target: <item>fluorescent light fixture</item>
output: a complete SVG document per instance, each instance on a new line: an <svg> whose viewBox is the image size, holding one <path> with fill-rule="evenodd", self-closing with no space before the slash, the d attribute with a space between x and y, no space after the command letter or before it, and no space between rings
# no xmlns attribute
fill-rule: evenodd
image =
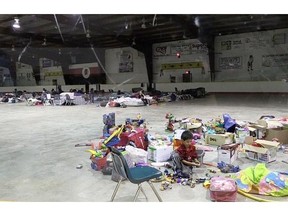
<svg viewBox="0 0 288 216"><path fill-rule="evenodd" d="M194 24L198 27L200 27L200 21L198 16L196 16L194 20Z"/></svg>
<svg viewBox="0 0 288 216"><path fill-rule="evenodd" d="M90 32L89 28L86 32L86 36L87 38L91 38Z"/></svg>
<svg viewBox="0 0 288 216"><path fill-rule="evenodd" d="M15 18L14 21L13 28L19 29L20 27L19 19L17 18Z"/></svg>
<svg viewBox="0 0 288 216"><path fill-rule="evenodd" d="M45 37L43 40L42 46L46 46L47 45L46 41L47 41Z"/></svg>
<svg viewBox="0 0 288 216"><path fill-rule="evenodd" d="M133 38L132 45L133 46L135 46L136 45L135 38Z"/></svg>
<svg viewBox="0 0 288 216"><path fill-rule="evenodd" d="M146 22L145 18L142 19L142 23L141 27L142 29L146 29L146 23L144 22Z"/></svg>

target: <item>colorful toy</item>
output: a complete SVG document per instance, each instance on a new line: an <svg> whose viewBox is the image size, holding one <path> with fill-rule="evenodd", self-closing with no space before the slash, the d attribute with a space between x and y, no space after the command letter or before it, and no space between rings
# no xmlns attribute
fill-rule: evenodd
<svg viewBox="0 0 288 216"><path fill-rule="evenodd" d="M88 150L86 150L86 151L91 153L92 157L96 157L101 158L103 157L103 155L102 151L96 150L97 151L90 149Z"/></svg>
<svg viewBox="0 0 288 216"><path fill-rule="evenodd" d="M109 129L115 126L115 113L110 113L108 114L104 114L103 117L103 121L104 125L103 130L103 136L104 138L105 134L109 134Z"/></svg>
<svg viewBox="0 0 288 216"><path fill-rule="evenodd" d="M174 127L173 123L177 122L176 121L174 116L172 115L174 114L168 113L167 113L165 117L167 120L168 118L168 122L166 130L170 131L174 131Z"/></svg>
<svg viewBox="0 0 288 216"><path fill-rule="evenodd" d="M172 189L172 185L168 182L167 181L163 181L161 184L160 189L162 191L169 189Z"/></svg>
<svg viewBox="0 0 288 216"><path fill-rule="evenodd" d="M103 144L107 146L111 146L115 145L119 143L121 133L122 133L125 126L124 124L120 126L119 125L118 129L117 129L107 138L103 141Z"/></svg>

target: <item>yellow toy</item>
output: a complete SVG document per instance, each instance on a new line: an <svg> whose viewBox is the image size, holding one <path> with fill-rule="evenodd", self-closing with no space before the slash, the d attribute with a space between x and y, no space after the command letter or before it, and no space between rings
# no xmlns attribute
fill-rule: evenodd
<svg viewBox="0 0 288 216"><path fill-rule="evenodd" d="M112 140L111 139L115 137L116 135L119 139L120 137L120 136L125 126L123 123L118 129L113 132L110 136L103 141L103 144L106 145L107 145L108 142Z"/></svg>

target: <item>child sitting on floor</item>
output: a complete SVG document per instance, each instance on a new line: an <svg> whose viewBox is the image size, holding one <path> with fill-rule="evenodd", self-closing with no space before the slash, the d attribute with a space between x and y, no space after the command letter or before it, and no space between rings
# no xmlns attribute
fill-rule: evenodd
<svg viewBox="0 0 288 216"><path fill-rule="evenodd" d="M194 142L192 133L188 130L187 130L183 132L181 136L181 144L177 149L173 151L172 156L173 163L176 170L176 171L179 170L183 171L183 165L188 166L190 169L191 171L194 166L199 167L200 165L200 163L198 159L196 158L198 157L197 152L195 146L195 142Z"/></svg>

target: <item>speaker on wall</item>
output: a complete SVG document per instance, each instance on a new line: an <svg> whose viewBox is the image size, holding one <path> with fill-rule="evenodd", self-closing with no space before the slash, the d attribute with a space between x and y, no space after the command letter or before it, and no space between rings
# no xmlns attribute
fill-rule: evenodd
<svg viewBox="0 0 288 216"><path fill-rule="evenodd" d="M192 82L192 75L190 71L185 71L187 72L183 73L182 78L183 82Z"/></svg>

